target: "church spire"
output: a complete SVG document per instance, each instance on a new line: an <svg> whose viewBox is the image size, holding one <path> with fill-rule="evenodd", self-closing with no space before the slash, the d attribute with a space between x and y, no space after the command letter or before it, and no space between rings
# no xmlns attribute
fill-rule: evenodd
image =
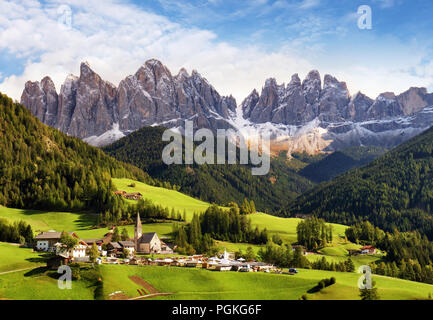
<svg viewBox="0 0 433 320"><path fill-rule="evenodd" d="M136 221L134 237L136 249L136 252L138 252L138 247L139 239L141 238L142 234L142 225L139 212L138 214L137 212L137 217Z"/></svg>

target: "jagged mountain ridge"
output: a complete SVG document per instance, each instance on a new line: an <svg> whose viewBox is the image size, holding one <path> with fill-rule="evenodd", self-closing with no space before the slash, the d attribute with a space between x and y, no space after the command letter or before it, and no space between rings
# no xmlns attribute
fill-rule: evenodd
<svg viewBox="0 0 433 320"><path fill-rule="evenodd" d="M45 77L41 82L27 82L20 101L37 117L44 123L61 130L69 135L77 137L95 145L101 145L108 144L124 136L145 126L162 125L170 128L181 127L185 119L189 119L193 121L196 128L208 128L215 129L232 127L227 121L236 109L236 100L232 97L223 97L195 70L190 76L185 69L181 69L178 75L173 76L168 69L159 60L149 60L134 74L122 80L117 88L112 84L103 80L91 68L87 62L81 64L79 77L71 75L67 77L58 95L53 81L49 77Z"/></svg>
<svg viewBox="0 0 433 320"><path fill-rule="evenodd" d="M411 88L398 96L387 91L374 100L359 92L351 97L345 82L341 82L331 75L324 75L323 86L320 73L313 69L302 82L297 74L293 75L288 85L280 85L272 78L267 80L260 94L256 89L244 100L238 109L235 98L221 96L209 82L194 70L191 75L183 68L175 77L160 61L152 59L148 61L134 74L121 81L118 87L101 79L86 63L82 63L79 77L69 75L58 94L52 80L47 76L40 82L27 82L20 101L44 123L98 146L107 145L143 127L159 125L169 128L182 128L186 119L192 119L196 128L224 129L231 128L238 129L247 136L258 132L270 134L273 141L271 149L276 153L280 151L317 153L340 150L353 146L377 146L390 148L402 143L430 127L433 123L433 95L424 88Z"/></svg>
<svg viewBox="0 0 433 320"><path fill-rule="evenodd" d="M382 93L374 100L359 92L351 96L345 82L341 82L331 75L325 75L323 85L318 71L312 70L302 82L297 73L293 75L289 84L278 85L275 79L271 78L267 80L260 95L255 89L243 102L240 107L246 120L241 125L241 129L247 131L256 130L270 134L274 141L274 150L287 150L291 152L299 152L306 151L310 153L341 150L353 146L378 146L388 148L396 146L429 128L433 125L433 93L428 93L426 88L412 88L397 96L393 93L389 92Z"/></svg>

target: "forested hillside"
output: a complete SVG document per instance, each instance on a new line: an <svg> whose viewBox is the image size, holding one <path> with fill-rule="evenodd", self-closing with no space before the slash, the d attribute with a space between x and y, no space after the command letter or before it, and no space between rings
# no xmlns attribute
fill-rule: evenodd
<svg viewBox="0 0 433 320"><path fill-rule="evenodd" d="M124 164L106 155L100 150L86 144L78 139L70 137L63 133L41 123L23 106L14 102L5 95L0 94L0 204L8 207L55 210L95 210L100 211L113 209L120 200L112 195L113 187L110 177L128 177L152 183L152 179L141 170L128 164Z"/></svg>
<svg viewBox="0 0 433 320"><path fill-rule="evenodd" d="M162 135L166 128L154 127L146 127L135 132L103 149L108 154L121 161L130 163L142 169L155 178L181 187L180 191L208 202L213 202L224 206L233 200L240 204L247 198L254 201L258 210L270 212L274 212L289 204L289 200L314 186L311 182L297 174L295 170L289 167L285 157L276 158L272 159L270 173L265 176L252 176L250 165L194 165L190 166L182 165L172 165L168 166L163 163L161 158L163 149L167 143L162 141Z"/></svg>
<svg viewBox="0 0 433 320"><path fill-rule="evenodd" d="M305 214L313 214L323 218L330 222L336 222L346 224L353 224L360 220L367 220L387 231L397 228L402 231L416 230L433 240L433 217L432 213L433 203L433 128L432 128L390 152L363 168L354 170L337 178L331 182L320 185L296 199L283 213L284 215Z"/></svg>

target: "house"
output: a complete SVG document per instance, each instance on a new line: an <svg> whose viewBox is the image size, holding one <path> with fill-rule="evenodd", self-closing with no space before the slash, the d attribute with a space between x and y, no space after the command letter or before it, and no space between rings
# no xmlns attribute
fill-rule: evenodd
<svg viewBox="0 0 433 320"><path fill-rule="evenodd" d="M359 250L351 249L347 249L347 250L349 254L349 255L353 256L351 255L357 255L361 253Z"/></svg>
<svg viewBox="0 0 433 320"><path fill-rule="evenodd" d="M123 249L119 243L117 242L110 242L109 244L108 242L107 248L108 254L112 256L116 256L122 254Z"/></svg>
<svg viewBox="0 0 433 320"><path fill-rule="evenodd" d="M95 243L97 247L99 252L102 252L102 245L104 244L104 240L102 239L84 239L83 241L87 244L90 249L93 245Z"/></svg>
<svg viewBox="0 0 433 320"><path fill-rule="evenodd" d="M36 250L41 251L51 252L55 252L56 248L55 247L56 243L59 243L61 238L62 232L43 232L41 233L35 237L36 245ZM75 237L75 238L79 239L77 235L73 232L69 232L68 234Z"/></svg>
<svg viewBox="0 0 433 320"><path fill-rule="evenodd" d="M134 242L130 241L120 241L118 242L122 248L122 250L124 249L128 250L130 256L133 256L135 251L135 246Z"/></svg>
<svg viewBox="0 0 433 320"><path fill-rule="evenodd" d="M88 249L87 243L80 239L78 243L72 250L68 250L65 245L59 242L54 245L55 249L56 255L61 256L68 256L73 260L79 260L84 261L87 256L87 247Z"/></svg>
<svg viewBox="0 0 433 320"><path fill-rule="evenodd" d="M376 254L377 251L375 247L371 246L364 246L360 248L361 252L361 254Z"/></svg>
<svg viewBox="0 0 433 320"><path fill-rule="evenodd" d="M173 253L172 249L167 245L161 241L156 233L142 233L142 228L141 219L138 213L135 228L134 238L135 248L136 253L145 254L161 254L162 252Z"/></svg>
<svg viewBox="0 0 433 320"><path fill-rule="evenodd" d="M141 193L127 193L122 196L125 198L131 200L139 200L143 197Z"/></svg>
<svg viewBox="0 0 433 320"><path fill-rule="evenodd" d="M304 256L305 254L306 256L306 248L304 246L300 245L293 245L292 247L292 251L295 252L297 248L298 249L299 248Z"/></svg>
<svg viewBox="0 0 433 320"><path fill-rule="evenodd" d="M163 241L161 241L161 250L160 254L173 254L174 252L173 248L169 245L167 244Z"/></svg>

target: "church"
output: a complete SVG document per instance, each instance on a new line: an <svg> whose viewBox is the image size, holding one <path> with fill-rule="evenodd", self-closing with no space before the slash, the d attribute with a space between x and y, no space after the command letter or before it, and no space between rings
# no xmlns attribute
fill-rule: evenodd
<svg viewBox="0 0 433 320"><path fill-rule="evenodd" d="M142 226L141 219L139 214L137 214L136 224L135 227L134 238L135 248L136 254L172 254L173 250L161 240L155 232L151 233L142 233Z"/></svg>

